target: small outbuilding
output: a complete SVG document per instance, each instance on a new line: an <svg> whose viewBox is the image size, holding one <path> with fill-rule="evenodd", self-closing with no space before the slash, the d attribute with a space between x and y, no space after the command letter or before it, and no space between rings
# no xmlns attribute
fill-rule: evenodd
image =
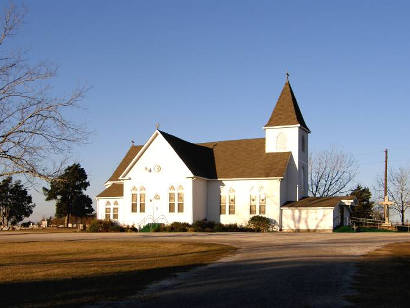
<svg viewBox="0 0 410 308"><path fill-rule="evenodd" d="M343 196L341 197L310 197L304 198L298 201L287 203L281 207L282 221L281 220L282 231L331 231L340 226L350 225L350 221L351 207L355 205L356 199L352 196Z"/></svg>

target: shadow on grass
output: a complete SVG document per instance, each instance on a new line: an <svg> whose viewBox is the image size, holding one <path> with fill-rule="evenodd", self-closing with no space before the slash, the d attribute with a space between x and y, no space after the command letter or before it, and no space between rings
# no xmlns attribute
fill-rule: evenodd
<svg viewBox="0 0 410 308"><path fill-rule="evenodd" d="M353 287L357 293L346 298L358 307L409 307L410 299L410 242L405 243L398 243L386 246L373 252L366 256L364 256L357 266L358 270L354 278Z"/></svg>
<svg viewBox="0 0 410 308"><path fill-rule="evenodd" d="M182 266L159 268L143 270L81 278L50 280L0 284L1 303L1 307L64 307L77 306L82 304L91 303L102 300L114 300L123 298L135 294L152 282L171 277L176 273L186 271L203 264L193 264L186 266Z"/></svg>

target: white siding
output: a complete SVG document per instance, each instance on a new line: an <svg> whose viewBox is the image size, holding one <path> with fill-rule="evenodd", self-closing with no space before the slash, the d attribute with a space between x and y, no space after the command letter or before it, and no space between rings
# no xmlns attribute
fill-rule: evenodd
<svg viewBox="0 0 410 308"><path fill-rule="evenodd" d="M282 208L282 231L302 231L325 230L333 230L333 208Z"/></svg>
<svg viewBox="0 0 410 308"><path fill-rule="evenodd" d="M246 225L252 216L250 213L250 198L251 192L259 196L260 192L266 194L266 213L264 216L271 218L279 225L280 207L280 180L271 180L220 180L208 181L208 220L220 222L224 224L235 223L242 225ZM221 191L227 195L228 195L231 188L235 191L235 214L229 214L229 203L227 199L226 214L220 215L220 197ZM259 208L257 205L257 216L259 213Z"/></svg>
<svg viewBox="0 0 410 308"><path fill-rule="evenodd" d="M195 178L193 181L193 220L194 221L202 220L207 218L207 181L203 179Z"/></svg>

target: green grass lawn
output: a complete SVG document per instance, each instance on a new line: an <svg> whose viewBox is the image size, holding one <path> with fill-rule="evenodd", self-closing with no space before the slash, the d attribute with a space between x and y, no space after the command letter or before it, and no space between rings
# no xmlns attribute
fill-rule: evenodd
<svg viewBox="0 0 410 308"><path fill-rule="evenodd" d="M212 262L234 251L233 247L217 244L202 243L139 241L79 241L45 242L7 243L0 244L0 283L1 306L43 307L72 306L104 300L120 299L136 293L152 282L158 280L169 277L178 272L187 270L197 266Z"/></svg>

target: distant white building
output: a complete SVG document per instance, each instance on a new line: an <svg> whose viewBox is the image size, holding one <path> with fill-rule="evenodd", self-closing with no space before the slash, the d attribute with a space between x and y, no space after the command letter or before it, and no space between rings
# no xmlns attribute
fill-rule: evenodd
<svg viewBox="0 0 410 308"><path fill-rule="evenodd" d="M106 189L97 196L97 218L117 220L120 224L142 226L150 222L170 223L175 222L193 222L204 219L225 224L230 223L246 224L253 215L261 215L271 218L280 230L331 230L337 226L348 223L350 215L350 206L353 201L351 197L321 198L308 198L308 136L310 131L304 120L289 82L287 80L272 113L264 128L265 138L218 141L194 144L156 129L145 145L132 145L123 159L105 185Z"/></svg>

